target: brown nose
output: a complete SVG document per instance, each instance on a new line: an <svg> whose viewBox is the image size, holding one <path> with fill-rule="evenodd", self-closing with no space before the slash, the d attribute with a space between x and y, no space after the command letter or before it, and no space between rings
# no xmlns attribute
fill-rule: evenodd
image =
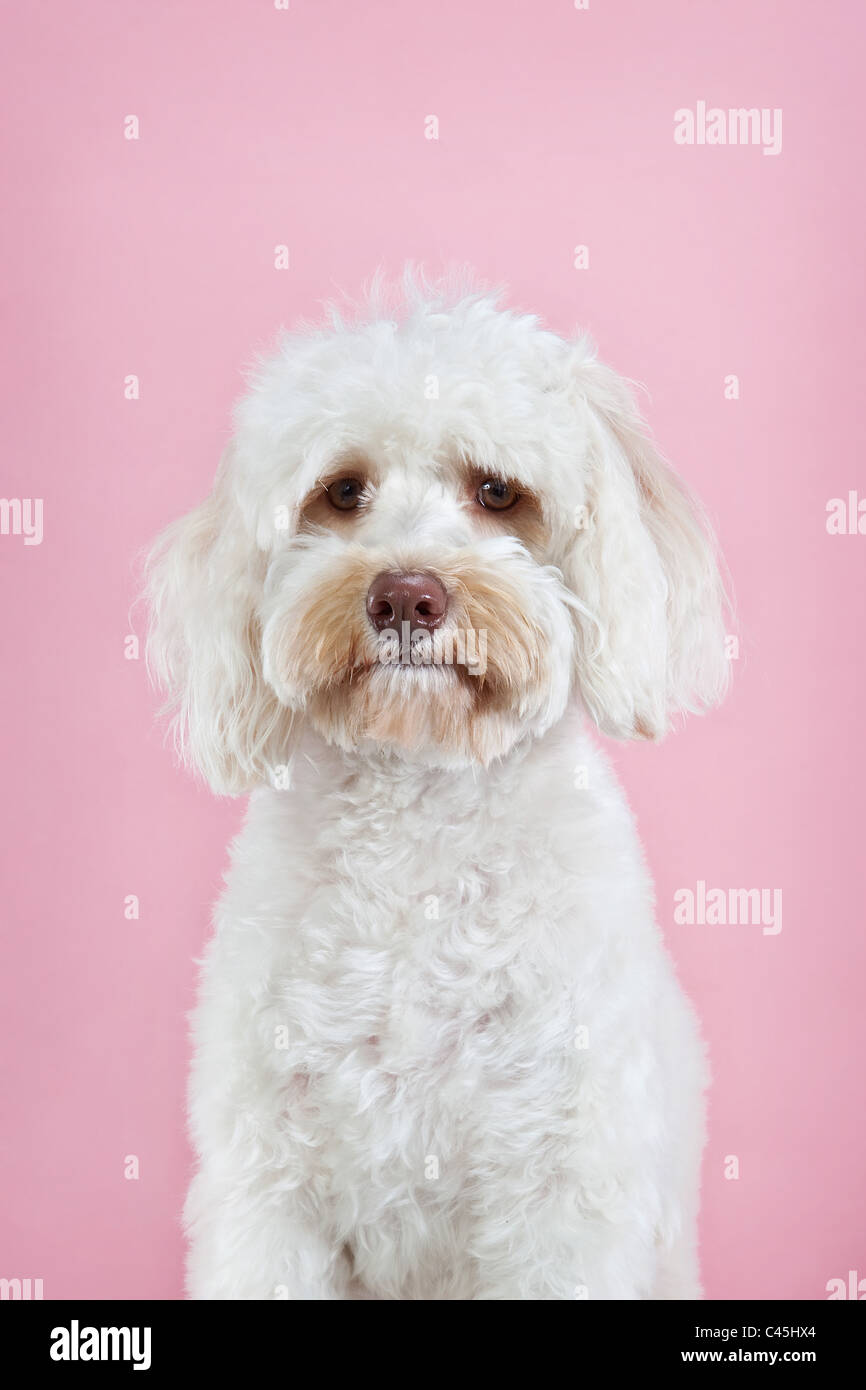
<svg viewBox="0 0 866 1390"><path fill-rule="evenodd" d="M366 604L369 619L375 630L400 629L404 621L410 623L410 630L421 629L432 630L439 626L444 617L447 605L447 594L441 582L429 573L384 572L375 578L369 588Z"/></svg>

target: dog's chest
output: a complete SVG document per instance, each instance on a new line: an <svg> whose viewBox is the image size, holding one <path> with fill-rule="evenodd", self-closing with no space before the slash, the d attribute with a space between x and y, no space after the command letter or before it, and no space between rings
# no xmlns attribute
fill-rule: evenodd
<svg viewBox="0 0 866 1390"><path fill-rule="evenodd" d="M466 918L461 928L432 919L422 931L410 912L391 919L392 940L346 944L314 978L294 978L287 985L296 1046L283 1064L302 1084L290 1091L295 1121L317 1136L318 1171L326 1192L338 1202L346 1190L367 1193L374 1211L380 1190L412 1192L426 1206L454 1196L487 1147L487 1126L501 1127L503 1112L520 1103L519 1091L537 1084L538 1037L558 1035L558 1042L542 1066L548 1078L575 1066L571 1002L563 990L548 996L546 1006L528 988L519 962L488 932L483 917ZM347 1184L346 1174L358 1173L358 1184Z"/></svg>
<svg viewBox="0 0 866 1390"><path fill-rule="evenodd" d="M534 1011L543 1011L547 1029L551 1027L551 996L562 984L544 960L554 902L544 900L550 883L562 880L545 862L543 846L508 837L494 814L478 815L463 797L431 807L413 787L381 799L367 788L321 828L311 849L317 863L317 887L305 905L281 962L278 991L291 1042L283 1063L304 1072L307 1102L342 1128L362 1130L364 1113L374 1112L380 1141L383 1113L414 1114L421 1127L465 1111L473 1096L513 1070L515 1027L529 1028Z"/></svg>
<svg viewBox="0 0 866 1390"><path fill-rule="evenodd" d="M289 803L272 796L257 808L249 895L268 902L273 928L261 939L265 956L255 968L256 1034L272 1062L273 1094L312 1165L308 1180L330 1171L336 1188L348 1173L368 1174L371 1162L385 1184L419 1183L428 1191L425 1163L451 1147L448 1171L455 1176L507 1131L514 1143L514 1114L532 1114L535 1089L570 1095L573 1076L588 1054L575 1051L575 1031L585 1021L572 970L580 882L556 840L557 819L539 815L539 797L525 792L520 778L495 793L471 777L379 784L375 776L335 791L312 775Z"/></svg>
<svg viewBox="0 0 866 1390"><path fill-rule="evenodd" d="M298 1027L298 1042L309 1058L328 1058L328 1073L344 1068L345 1073L376 1072L404 1082L437 1076L445 1066L453 1070L477 1052L480 1038L487 1040L481 1051L512 1024L514 1009L528 1010L537 991L537 962L521 938L526 934L526 921L514 916L492 887L420 883L408 890L386 891L355 873L350 890L318 894L303 925L302 943L280 985Z"/></svg>

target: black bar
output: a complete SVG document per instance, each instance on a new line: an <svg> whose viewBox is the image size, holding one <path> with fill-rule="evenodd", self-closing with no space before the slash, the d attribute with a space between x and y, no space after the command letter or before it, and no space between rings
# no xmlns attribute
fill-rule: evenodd
<svg viewBox="0 0 866 1390"><path fill-rule="evenodd" d="M387 1324L381 1324L370 1301L354 1312L345 1304L138 1302L110 1301L15 1301L0 1303L0 1366L49 1374L52 1379L84 1374L92 1379L107 1367L114 1376L126 1374L154 1379L185 1372L252 1373L271 1367L289 1381L298 1373L333 1376L338 1347L355 1374L412 1380L419 1364L431 1368L438 1348L451 1372L467 1369L462 1347L473 1350L476 1363L496 1362L498 1349L508 1358L519 1348L521 1364L537 1376L562 1361L562 1373L611 1377L630 1370L667 1372L676 1367L697 1375L710 1365L728 1372L761 1367L767 1372L800 1368L821 1375L863 1371L864 1311L840 1302L773 1301L677 1303L575 1302L566 1307L511 1313L502 1324L492 1307L474 1314L468 1323L456 1309L448 1313L448 1326L415 1309L399 1314L392 1305ZM544 1318L544 1342L523 1340L525 1328L537 1333L539 1316ZM400 1334L412 1334L408 1361ZM309 1318L317 1319L322 1338L314 1334ZM353 1341L348 1341L346 1318L350 1318ZM88 1359L93 1349L106 1359ZM450 1328L461 1340L448 1342Z"/></svg>

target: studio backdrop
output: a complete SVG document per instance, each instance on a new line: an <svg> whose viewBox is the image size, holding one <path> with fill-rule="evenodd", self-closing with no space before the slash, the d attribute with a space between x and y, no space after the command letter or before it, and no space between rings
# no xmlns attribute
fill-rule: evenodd
<svg viewBox="0 0 866 1390"><path fill-rule="evenodd" d="M3 928L0 1278L39 1281L43 1297L180 1298L183 1286L182 1204L192 1162L185 1130L187 1018L229 840L243 818L243 800L219 799L176 768L146 671L140 559L156 533L208 493L247 365L286 327L319 315L321 303L413 263L433 275L460 265L562 334L590 331L604 359L638 385L642 409L667 456L706 505L725 558L735 604L727 647L733 683L725 705L658 744L605 742L636 813L657 890L657 916L683 986L697 1007L712 1069L701 1209L702 1271L708 1297L825 1299L866 1293L864 1170L863 676L866 621L866 475L863 468L863 13L855 3L769 0L497 0L351 4L336 0L90 0L82 6L10 6L3 27L4 440L0 506Z"/></svg>

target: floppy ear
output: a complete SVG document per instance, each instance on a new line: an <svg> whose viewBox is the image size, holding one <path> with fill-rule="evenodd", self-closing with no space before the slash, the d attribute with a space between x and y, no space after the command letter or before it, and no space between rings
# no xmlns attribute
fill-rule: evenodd
<svg viewBox="0 0 866 1390"><path fill-rule="evenodd" d="M176 747L185 761L195 766L218 793L240 793L269 778L270 768L283 760L292 718L262 678L258 609L267 560L249 533L231 487L229 454L223 456L212 495L189 515L168 527L156 542L147 563L147 593L151 615L147 663L156 683L167 692Z"/></svg>
<svg viewBox="0 0 866 1390"><path fill-rule="evenodd" d="M592 358L580 357L574 377L587 422L587 504L576 519L576 534L562 572L579 603L577 619L577 681L586 708L603 732L620 737L661 738L676 711L702 712L722 699L729 681L724 622L726 603L712 533L696 501L659 455L648 437L628 387L616 374Z"/></svg>

